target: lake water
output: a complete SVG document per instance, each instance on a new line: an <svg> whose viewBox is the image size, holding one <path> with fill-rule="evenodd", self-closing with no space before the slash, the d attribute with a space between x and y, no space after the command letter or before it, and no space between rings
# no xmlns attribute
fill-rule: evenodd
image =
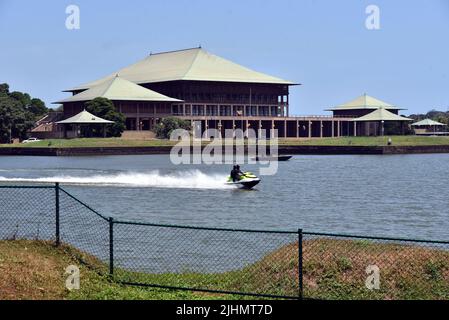
<svg viewBox="0 0 449 320"><path fill-rule="evenodd" d="M428 154L423 155L394 155L294 156L290 162L279 163L278 173L272 176L263 176L262 181L254 191L239 190L224 185L225 179L231 169L229 165L172 165L168 155L75 157L0 157L0 184L14 184L32 181L60 181L65 189L101 213L124 219L160 223L220 227L280 230L297 230L329 232L449 240L449 154ZM258 165L244 165L243 169L258 173Z"/></svg>

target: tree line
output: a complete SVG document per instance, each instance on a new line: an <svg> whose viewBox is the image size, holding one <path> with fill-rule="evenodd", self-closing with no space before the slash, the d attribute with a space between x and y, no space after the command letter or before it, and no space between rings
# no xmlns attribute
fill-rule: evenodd
<svg viewBox="0 0 449 320"><path fill-rule="evenodd" d="M48 113L48 109L43 101L37 98L33 98L27 93L16 91L10 92L8 84L4 83L0 85L0 143L8 143L11 139L16 138L24 139L27 135L27 132L34 126L35 122L44 116Z"/></svg>
<svg viewBox="0 0 449 320"><path fill-rule="evenodd" d="M439 111L434 109L424 114L413 114L409 116L411 118L417 121L423 120L428 118L438 122L443 123L447 125L449 124L449 110L445 112L446 111Z"/></svg>

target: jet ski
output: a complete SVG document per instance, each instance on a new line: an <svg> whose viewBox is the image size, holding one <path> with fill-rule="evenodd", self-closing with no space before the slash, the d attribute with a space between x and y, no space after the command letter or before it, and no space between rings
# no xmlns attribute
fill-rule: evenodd
<svg viewBox="0 0 449 320"><path fill-rule="evenodd" d="M232 176L228 176L227 183L229 185L235 185L240 187L244 189L251 189L255 186L261 181L257 176L250 172L245 172L240 176L238 181L233 181L231 177Z"/></svg>

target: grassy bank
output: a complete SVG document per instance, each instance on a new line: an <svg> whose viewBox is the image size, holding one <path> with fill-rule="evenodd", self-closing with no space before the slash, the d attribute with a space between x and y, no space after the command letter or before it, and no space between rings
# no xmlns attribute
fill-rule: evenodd
<svg viewBox="0 0 449 320"><path fill-rule="evenodd" d="M65 148L88 147L132 147L171 146L176 143L168 140L161 140L157 139L151 140L128 140L117 138L80 138L78 139L51 139L35 142L24 144L0 144L0 147L15 147L20 148L24 147L39 148Z"/></svg>
<svg viewBox="0 0 449 320"><path fill-rule="evenodd" d="M15 147L20 148L24 147L39 148L46 148L50 147L55 148L93 147L148 147L173 146L175 142L167 140L161 140L157 139L151 140L126 140L118 138L82 138L78 139L52 139L26 144L13 144L15 145L0 144L0 147ZM279 139L279 145L285 145L337 146L387 146L388 137L341 137L339 138L323 138L301 139ZM438 145L449 145L449 137L401 136L391 136L392 140L394 146L415 146Z"/></svg>
<svg viewBox="0 0 449 320"><path fill-rule="evenodd" d="M295 139L281 139L279 144L286 145L303 145L326 146L386 146L388 142L388 137L350 137L328 138L323 138L303 139L299 140ZM439 136L441 137L433 136L389 136L392 140L392 145L397 146L415 146L438 145L449 145L449 136Z"/></svg>
<svg viewBox="0 0 449 320"><path fill-rule="evenodd" d="M106 270L104 265L93 258L71 247L63 246L56 248L50 243L38 241L21 241L0 241L0 300L17 299L91 299L99 300L114 299L205 299L205 295L183 291L171 291L159 289L146 289L122 286L110 282L107 277L99 275L98 269ZM65 281L68 275L64 273L68 265L77 265L80 269L80 290L69 291L65 287ZM80 258L89 264L88 265L81 263Z"/></svg>
<svg viewBox="0 0 449 320"><path fill-rule="evenodd" d="M304 240L304 292L306 297L329 299L449 299L449 252L430 248L360 241L324 239ZM92 257L68 246L56 248L48 242L23 241L0 241L0 299L190 299L215 299L240 298L235 296L131 287L122 286L111 282L105 277L99 275L98 270L107 271L106 266ZM151 274L133 273L117 270L116 275L119 279L179 286L188 286L235 291L246 291L288 295L297 295L298 268L297 243L292 243L266 255L263 259L240 270L215 274L186 273L180 274ZM81 274L81 289L72 291L65 289L65 268L72 264L80 266ZM365 288L365 268L373 263L380 268L381 289L372 291Z"/></svg>

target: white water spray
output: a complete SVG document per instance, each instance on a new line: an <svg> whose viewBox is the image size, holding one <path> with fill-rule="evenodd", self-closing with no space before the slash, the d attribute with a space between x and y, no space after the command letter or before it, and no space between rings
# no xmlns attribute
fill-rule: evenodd
<svg viewBox="0 0 449 320"><path fill-rule="evenodd" d="M29 178L12 178L0 176L0 182L31 182L38 183L59 182L62 184L83 185L102 186L135 187L151 187L174 188L209 189L221 189L230 188L225 183L226 179L226 175L220 174L213 174L211 175L205 174L198 170L190 171L173 174L161 175L158 171L154 171L147 173L141 173L131 172L112 174L102 174L87 176L57 175L49 177Z"/></svg>

